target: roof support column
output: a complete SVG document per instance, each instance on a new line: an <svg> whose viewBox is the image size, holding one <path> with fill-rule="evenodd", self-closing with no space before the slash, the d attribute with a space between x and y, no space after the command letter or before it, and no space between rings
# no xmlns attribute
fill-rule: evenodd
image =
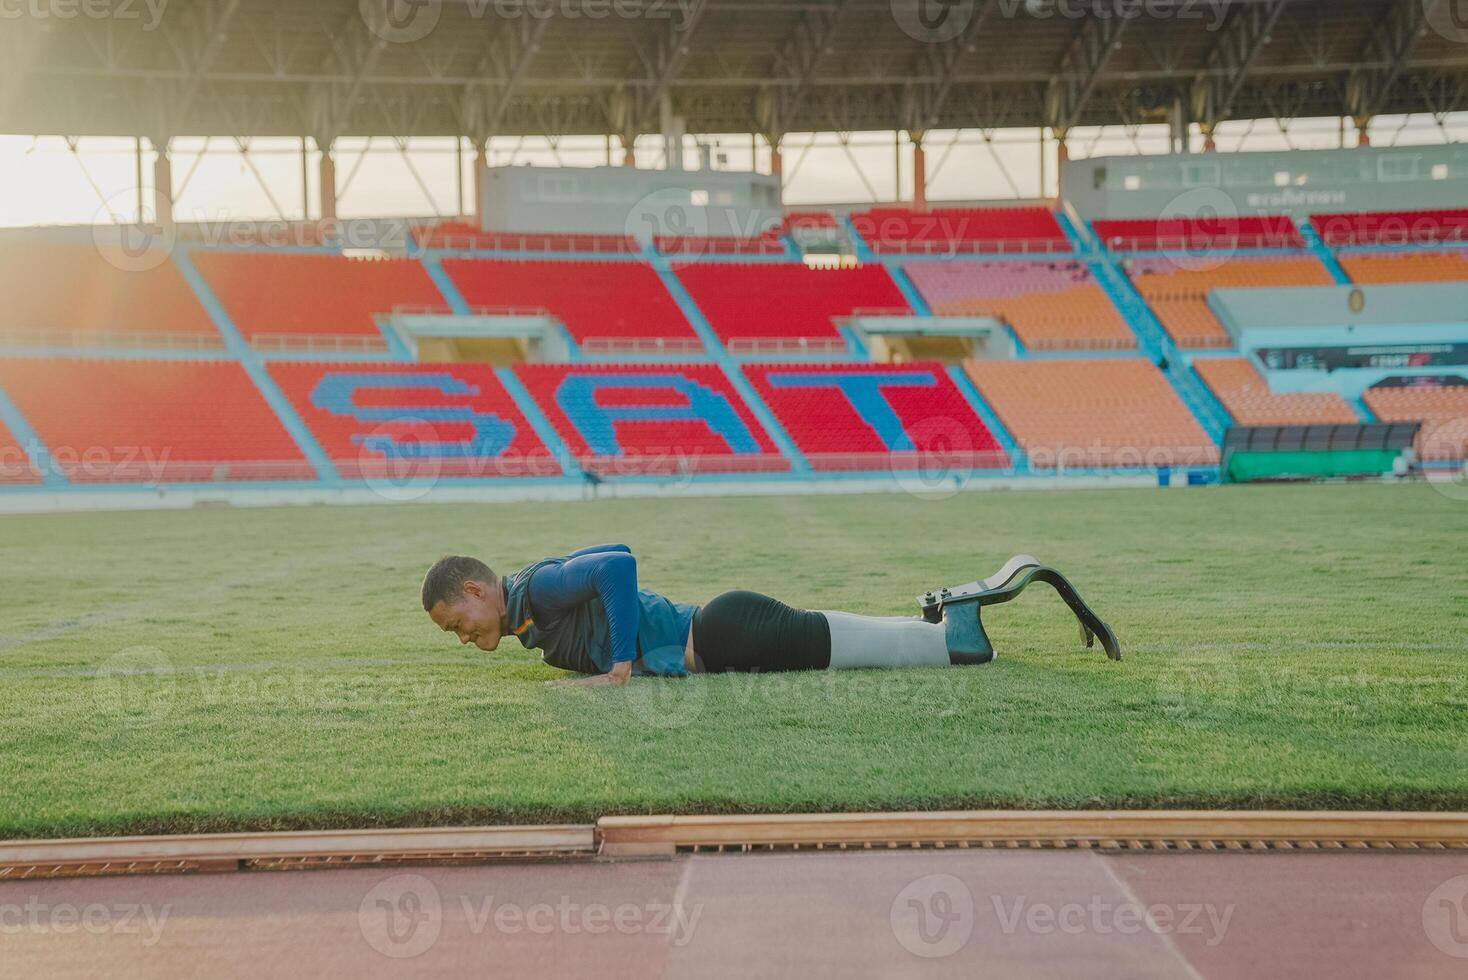
<svg viewBox="0 0 1468 980"><path fill-rule="evenodd" d="M151 140L155 149L154 174L154 199L155 221L161 228L170 229L174 224L172 171L170 153L170 139L166 137L155 137Z"/></svg>
<svg viewBox="0 0 1468 980"><path fill-rule="evenodd" d="M320 152L319 169L319 221L324 222L334 222L337 218L337 189L335 165L332 153L334 142L333 138L317 136L315 141Z"/></svg>
<svg viewBox="0 0 1468 980"><path fill-rule="evenodd" d="M926 131L918 129L909 129L908 134L913 146L913 179L914 183L913 198L913 210L923 212L927 210L926 167L925 151L923 143Z"/></svg>

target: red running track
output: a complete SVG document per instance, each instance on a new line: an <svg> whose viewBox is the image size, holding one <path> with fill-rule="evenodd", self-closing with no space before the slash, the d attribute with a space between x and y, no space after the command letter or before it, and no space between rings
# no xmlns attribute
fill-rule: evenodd
<svg viewBox="0 0 1468 980"><path fill-rule="evenodd" d="M73 976L570 977L955 977L1431 978L1468 976L1468 852L1157 854L952 850L688 856L662 861L457 867L385 867L328 871L0 882L0 959L10 976Z"/></svg>

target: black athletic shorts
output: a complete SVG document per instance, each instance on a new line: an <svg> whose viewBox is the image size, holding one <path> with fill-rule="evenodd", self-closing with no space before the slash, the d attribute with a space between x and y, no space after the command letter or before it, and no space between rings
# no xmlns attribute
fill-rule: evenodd
<svg viewBox="0 0 1468 980"><path fill-rule="evenodd" d="M820 613L796 609L765 595L747 591L731 591L719 595L698 610L693 619L694 650L699 663L705 672L734 672L820 670L828 668L830 660L830 628L826 617Z"/></svg>

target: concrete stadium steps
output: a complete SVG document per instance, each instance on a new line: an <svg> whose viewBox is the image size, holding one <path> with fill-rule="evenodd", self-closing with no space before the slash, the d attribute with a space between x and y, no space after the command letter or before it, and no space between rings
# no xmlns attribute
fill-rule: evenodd
<svg viewBox="0 0 1468 980"><path fill-rule="evenodd" d="M1419 456L1432 460L1462 460L1468 457L1468 385L1436 387L1379 387L1368 389L1362 399L1379 420L1384 422L1423 421L1423 426L1417 441Z"/></svg>
<svg viewBox="0 0 1468 980"><path fill-rule="evenodd" d="M1335 285L1333 277L1315 257L1308 255L1222 255L1139 257L1124 261L1125 270L1175 343L1184 348L1224 348L1232 346L1233 340L1205 302L1209 290L1226 287L1322 286Z"/></svg>
<svg viewBox="0 0 1468 980"><path fill-rule="evenodd" d="M1157 367L1141 357L1081 360L967 361L964 366L985 399L1028 456L1032 469L1209 465L1218 462L1218 449Z"/></svg>
<svg viewBox="0 0 1468 980"><path fill-rule="evenodd" d="M1447 248L1443 249L1405 249L1398 251L1342 251L1338 253L1339 262L1353 282L1363 284L1378 284L1455 281L1468 281L1468 249Z"/></svg>
<svg viewBox="0 0 1468 980"><path fill-rule="evenodd" d="M191 259L242 336L254 346L291 349L293 339L303 345L317 337L352 337L369 344L365 349L387 350L375 317L390 315L397 306L435 307L444 305L444 299L419 260L398 258L358 259L333 254L264 249L247 251L203 249L192 252Z"/></svg>
<svg viewBox="0 0 1468 980"><path fill-rule="evenodd" d="M0 358L0 385L44 442L55 466L73 483L109 483L179 481L313 480L318 475L237 361L56 358Z"/></svg>
<svg viewBox="0 0 1468 980"><path fill-rule="evenodd" d="M561 467L490 366L479 364L270 362L268 372L345 479L562 476Z"/></svg>
<svg viewBox="0 0 1468 980"><path fill-rule="evenodd" d="M672 269L720 339L804 338L841 339L834 320L862 309L910 311L909 304L885 268L875 264L833 269L814 269L800 262L674 262Z"/></svg>
<svg viewBox="0 0 1468 980"><path fill-rule="evenodd" d="M41 475L30 458L28 452L14 432L0 418L0 486L37 484L41 482ZM4 390L0 390L1 398Z"/></svg>
<svg viewBox="0 0 1468 980"><path fill-rule="evenodd" d="M643 262L622 260L543 260L444 258L443 267L469 306L489 308L542 308L561 321L578 344L592 338L640 339L647 338L697 340L697 336L652 267Z"/></svg>
<svg viewBox="0 0 1468 980"><path fill-rule="evenodd" d="M513 371L580 465L591 471L626 476L687 473L787 471L791 465L737 391L720 364L520 364Z"/></svg>
<svg viewBox="0 0 1468 980"><path fill-rule="evenodd" d="M936 465L946 460L951 469L1007 467L1010 461L995 435L983 423L941 364L918 362L903 365L804 363L744 365L744 373L815 470L883 469L901 464L919 468L925 459Z"/></svg>
<svg viewBox="0 0 1468 980"><path fill-rule="evenodd" d="M172 345L223 346L213 325L165 250L132 254L116 246L64 242L58 241L0 241L0 343L46 346Z"/></svg>
<svg viewBox="0 0 1468 980"><path fill-rule="evenodd" d="M1338 393L1276 393L1271 391L1266 380L1247 357L1200 357L1194 361L1193 367L1239 425L1354 424L1360 422L1357 414Z"/></svg>
<svg viewBox="0 0 1468 980"><path fill-rule="evenodd" d="M1007 321L1027 350L1136 349L1137 338L1083 261L1069 257L1047 260L981 260L915 261L904 264L903 269L936 315L991 316Z"/></svg>

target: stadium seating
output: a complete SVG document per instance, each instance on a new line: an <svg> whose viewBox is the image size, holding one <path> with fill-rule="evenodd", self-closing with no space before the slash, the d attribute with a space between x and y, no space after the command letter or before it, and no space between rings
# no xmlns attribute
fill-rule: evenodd
<svg viewBox="0 0 1468 980"><path fill-rule="evenodd" d="M1219 460L1215 446L1157 368L1143 358L1098 359L1077 360L967 361L965 367L985 398L1037 468L1106 467L1208 464Z"/></svg>
<svg viewBox="0 0 1468 980"><path fill-rule="evenodd" d="M446 302L419 261L404 259L356 259L328 254L259 250L242 251L208 250L194 253L194 261L238 329L254 346L264 349L385 351L386 345L373 316L390 314L397 306L441 308Z"/></svg>
<svg viewBox="0 0 1468 980"><path fill-rule="evenodd" d="M39 482L40 475L17 438L4 423L0 421L0 485L29 484Z"/></svg>
<svg viewBox="0 0 1468 980"><path fill-rule="evenodd" d="M780 453L718 365L707 364L672 365L647 363L606 365L518 364L513 370L584 468L608 475L769 471L789 469L789 462Z"/></svg>
<svg viewBox="0 0 1468 980"><path fill-rule="evenodd" d="M782 229L776 228L754 237L671 235L654 236L654 246L661 255L784 255L787 249L781 238Z"/></svg>
<svg viewBox="0 0 1468 980"><path fill-rule="evenodd" d="M1468 453L1468 384L1447 386L1375 387L1364 392L1364 401L1379 420L1386 422L1421 421L1424 426L1418 437L1418 454L1426 460L1463 460Z"/></svg>
<svg viewBox="0 0 1468 980"><path fill-rule="evenodd" d="M326 363L275 363L269 365L270 373L341 474L346 478L412 477L554 476L563 472L489 366L480 364Z"/></svg>
<svg viewBox="0 0 1468 980"><path fill-rule="evenodd" d="M644 263L627 261L586 261L446 259L442 265L469 304L480 308L542 308L560 320L578 343L593 341L630 342L647 339L681 341L684 350L702 350L697 335L654 270Z"/></svg>
<svg viewBox="0 0 1468 980"><path fill-rule="evenodd" d="M1239 256L1194 262L1163 257L1129 259L1123 264L1135 284L1175 342L1184 347L1230 347L1233 340L1208 307L1206 301L1208 290L1225 287L1324 286L1335 284L1330 274L1316 258L1305 255L1286 256Z"/></svg>
<svg viewBox="0 0 1468 980"><path fill-rule="evenodd" d="M222 347L222 339L176 266L164 253L135 255L93 245L42 241L7 241L0 244L0 342L60 346L153 346Z"/></svg>
<svg viewBox="0 0 1468 980"><path fill-rule="evenodd" d="M840 335L833 320L863 309L911 312L903 296L885 269L876 265L817 270L800 263L705 263L675 264L676 273L714 330L733 350L758 350L763 342L770 349L778 349L780 341L822 341L840 348Z"/></svg>
<svg viewBox="0 0 1468 980"><path fill-rule="evenodd" d="M1196 359L1193 364L1199 375L1227 409L1236 424L1247 426L1358 423L1360 419L1338 393L1274 393L1250 360L1244 357L1208 358Z"/></svg>
<svg viewBox="0 0 1468 980"><path fill-rule="evenodd" d="M917 362L903 365L847 364L746 365L745 375L816 470L860 470L907 466L931 468L935 465L963 469L1004 466L1009 462L992 433L986 428L940 363Z"/></svg>
<svg viewBox="0 0 1468 980"><path fill-rule="evenodd" d="M1341 252L1338 257L1341 265L1353 282L1367 284L1454 281L1468 280L1468 250L1435 249L1401 251Z"/></svg>
<svg viewBox="0 0 1468 980"><path fill-rule="evenodd" d="M1009 251L1065 252L1070 250L1070 244L1052 212L1045 208L937 208L923 212L887 207L852 213L851 220L853 226L875 253L940 254Z"/></svg>
<svg viewBox="0 0 1468 980"><path fill-rule="evenodd" d="M1129 349L1137 346L1134 334L1084 264L1073 259L984 261L978 260L919 261L907 263L903 269L936 314L993 316L1009 322L1025 347L1037 350L1074 349Z"/></svg>
<svg viewBox="0 0 1468 980"><path fill-rule="evenodd" d="M78 483L290 479L315 479L316 473L240 365L231 361L6 358L0 361L0 386L13 399L70 481Z"/></svg>
<svg viewBox="0 0 1468 980"><path fill-rule="evenodd" d="M1365 244L1395 244L1453 242L1468 242L1468 209L1428 210L1321 214L1312 216L1311 221L1327 245L1334 246Z"/></svg>
<svg viewBox="0 0 1468 980"><path fill-rule="evenodd" d="M1204 218L1103 219L1092 221L1092 229L1103 245L1112 251L1184 250L1192 252L1214 249L1259 248L1300 248L1304 241L1290 216L1274 216L1216 216Z"/></svg>
<svg viewBox="0 0 1468 980"><path fill-rule="evenodd" d="M483 231L475 224L459 221L444 221L433 225L413 226L412 233L415 240L422 248L478 251L485 250L508 251L579 252L598 254L636 254L641 247L633 236L623 235L530 232L504 230Z"/></svg>

